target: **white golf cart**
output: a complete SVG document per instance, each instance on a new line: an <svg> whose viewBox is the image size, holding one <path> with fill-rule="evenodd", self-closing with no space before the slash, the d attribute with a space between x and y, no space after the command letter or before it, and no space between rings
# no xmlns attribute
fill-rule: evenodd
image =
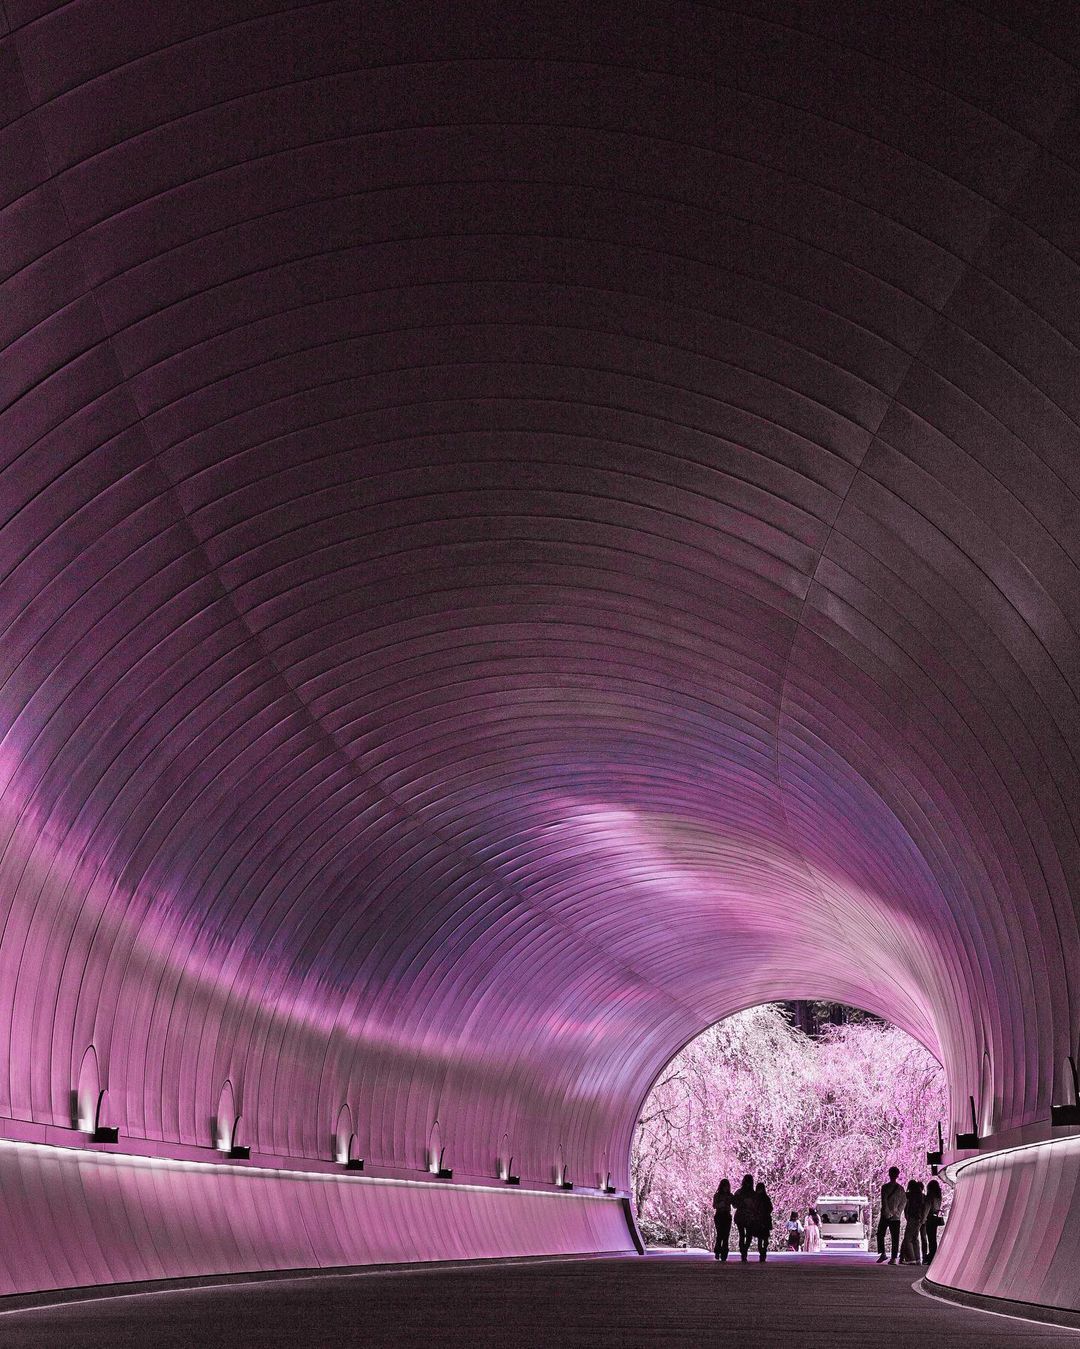
<svg viewBox="0 0 1080 1349"><path fill-rule="evenodd" d="M820 1220L820 1233L823 1250L852 1250L867 1251L869 1247L869 1200L867 1196L853 1195L822 1195L817 1198L814 1205Z"/></svg>

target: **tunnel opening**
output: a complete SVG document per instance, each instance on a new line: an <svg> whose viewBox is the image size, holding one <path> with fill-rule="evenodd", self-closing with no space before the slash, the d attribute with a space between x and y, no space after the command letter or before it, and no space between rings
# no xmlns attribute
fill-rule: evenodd
<svg viewBox="0 0 1080 1349"><path fill-rule="evenodd" d="M795 1213L800 1246L805 1247L808 1211L826 1209L821 1250L874 1250L881 1186L891 1165L900 1168L901 1182L938 1180L942 1190L942 1216L947 1217L952 1188L929 1160L950 1117L948 1087L943 1067L924 1045L882 1017L844 1004L816 1002L762 1003L712 1024L684 1046L658 1074L640 1110L633 1137L630 1170L634 1208L642 1236L651 1248L710 1249L714 1241L713 1194L724 1176L735 1190L746 1173L765 1183L773 1204L770 1250L789 1246L789 1216Z"/></svg>

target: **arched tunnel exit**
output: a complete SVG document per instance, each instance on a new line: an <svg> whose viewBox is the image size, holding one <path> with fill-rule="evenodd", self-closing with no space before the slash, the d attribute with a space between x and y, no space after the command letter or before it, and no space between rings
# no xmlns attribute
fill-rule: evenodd
<svg viewBox="0 0 1080 1349"><path fill-rule="evenodd" d="M783 996L838 999L894 1022L941 1060L952 1100L941 1152L956 1198L930 1291L1023 1315L1076 1316L1080 811L1080 406L1077 399L1077 28L1071 3L820 4L379 2L7 0L0 14L4 264L0 396L0 1197L0 1295L391 1264L635 1252L627 1165L639 1104L664 1063L706 1025Z"/></svg>
<svg viewBox="0 0 1080 1349"><path fill-rule="evenodd" d="M630 1160L633 1205L639 1227L651 1250L711 1250L717 1260L738 1254L734 1238L742 1226L745 1243L757 1222L766 1236L765 1254L876 1253L879 1220L909 1206L896 1190L890 1190L889 1215L883 1212L881 1190L894 1166L912 1203L900 1234L882 1228L882 1248L895 1235L889 1255L909 1264L932 1262L948 1218L952 1187L934 1156L943 1149L943 1132L951 1115L947 1084L939 1061L905 1032L869 1013L832 1002L798 1000L752 1007L702 1031L664 1066L639 1109ZM731 1196L745 1190L747 1175L766 1187L760 1215L749 1201L743 1213L733 1214Z"/></svg>

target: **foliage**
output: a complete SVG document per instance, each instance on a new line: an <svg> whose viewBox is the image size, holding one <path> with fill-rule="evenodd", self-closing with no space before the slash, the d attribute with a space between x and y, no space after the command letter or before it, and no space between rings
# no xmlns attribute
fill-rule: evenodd
<svg viewBox="0 0 1080 1349"><path fill-rule="evenodd" d="M766 1182L774 1203L774 1245L784 1240L783 1222L792 1208L802 1216L819 1194L867 1194L875 1204L886 1167L899 1165L904 1183L911 1175L928 1180L925 1153L936 1144L937 1121L948 1119L948 1092L940 1065L919 1044L895 1027L868 1019L824 1028L820 1036L811 1039L793 1026L779 1006L765 1004L711 1026L675 1057L655 1084L641 1111L631 1158L635 1202L644 1235L653 1243L712 1246L712 1194L720 1177L729 1176L735 1189L745 1171Z"/></svg>

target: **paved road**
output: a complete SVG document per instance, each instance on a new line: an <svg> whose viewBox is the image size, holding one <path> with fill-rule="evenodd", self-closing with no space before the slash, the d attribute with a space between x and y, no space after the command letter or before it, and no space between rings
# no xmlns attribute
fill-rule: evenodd
<svg viewBox="0 0 1080 1349"><path fill-rule="evenodd" d="M288 1349L398 1348L417 1345L454 1349L531 1349L535 1346L600 1349L752 1348L905 1349L1013 1349L1064 1344L1080 1347L1080 1332L1027 1323L930 1301L911 1290L915 1270L877 1266L865 1256L775 1257L765 1264L719 1263L691 1255L621 1258L375 1272L174 1290L0 1315L0 1341L5 1349L105 1349L181 1349L243 1349L247 1346Z"/></svg>

